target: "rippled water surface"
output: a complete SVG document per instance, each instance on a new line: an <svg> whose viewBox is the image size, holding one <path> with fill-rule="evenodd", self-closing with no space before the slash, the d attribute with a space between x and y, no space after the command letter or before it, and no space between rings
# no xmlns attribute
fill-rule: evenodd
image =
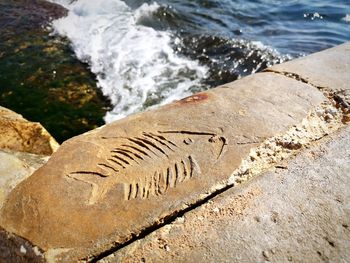
<svg viewBox="0 0 350 263"><path fill-rule="evenodd" d="M197 91L204 90L261 70L267 66L324 49L350 40L350 0L315 0L305 1L259 0L253 1L235 0L212 0L208 1L192 0L159 0L155 1L117 0L101 0L97 1L85 0L51 0L66 7L69 11L67 17L54 21L53 26L55 32L69 38L76 55L81 60L89 63L92 72L96 75L98 84L104 93L110 98L115 108L104 117L108 122L145 109L181 98Z"/></svg>

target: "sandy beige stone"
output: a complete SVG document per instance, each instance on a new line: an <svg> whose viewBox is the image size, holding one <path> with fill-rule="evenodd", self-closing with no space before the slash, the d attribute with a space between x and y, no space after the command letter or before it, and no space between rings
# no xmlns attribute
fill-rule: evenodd
<svg viewBox="0 0 350 263"><path fill-rule="evenodd" d="M12 111L0 106L0 149L6 149L16 151L26 152L36 154L49 155L56 151L59 146L55 140L46 130L40 123L30 122L25 119L20 115Z"/></svg>
<svg viewBox="0 0 350 263"><path fill-rule="evenodd" d="M0 150L0 208L1 208L8 194L21 182L27 178L36 170L46 163L50 156L37 155L23 152L15 152L7 150ZM0 262L45 262L44 256L38 247L34 246L31 242L12 233L11 233L0 227Z"/></svg>
<svg viewBox="0 0 350 263"><path fill-rule="evenodd" d="M46 163L49 157L47 156L36 155L27 153L6 151L0 150L0 209L7 196L19 183L27 178L36 170Z"/></svg>
<svg viewBox="0 0 350 263"><path fill-rule="evenodd" d="M216 190L224 188L230 182L233 171L239 168L243 159L249 156L251 149L258 146L271 137L282 135L298 124L313 110L329 100L318 89L307 84L272 73L260 73L210 91L197 94L182 100L151 111L131 116L67 141L53 155L49 162L10 193L8 200L1 211L0 223L6 230L17 234L29 240L44 250L48 259L55 261L71 261L90 258L127 241L166 219L202 200Z"/></svg>

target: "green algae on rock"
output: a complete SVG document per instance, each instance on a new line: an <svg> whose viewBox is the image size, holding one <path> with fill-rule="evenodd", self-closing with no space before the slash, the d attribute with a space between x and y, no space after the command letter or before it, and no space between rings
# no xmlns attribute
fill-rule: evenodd
<svg viewBox="0 0 350 263"><path fill-rule="evenodd" d="M10 1L0 0L0 24L5 26L0 27L0 105L11 109L23 115L27 120L39 122L60 142L104 124L103 117L110 104L97 87L95 78L86 65L78 61L74 56L67 41L50 35L50 31L47 27L49 20L63 16L68 12L62 7L45 1L36 0L32 1Z"/></svg>

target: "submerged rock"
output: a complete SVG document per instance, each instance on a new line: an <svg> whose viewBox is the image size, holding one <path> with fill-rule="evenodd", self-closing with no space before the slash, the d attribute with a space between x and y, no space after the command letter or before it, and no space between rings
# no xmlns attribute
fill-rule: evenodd
<svg viewBox="0 0 350 263"><path fill-rule="evenodd" d="M37 0L33 1L8 1L0 0L0 52L0 104L21 114L29 120L40 122L60 142L104 124L103 117L110 103L96 86L95 78L84 64L78 61L74 56L67 41L50 35L49 21L64 16L67 11L61 6L44 1Z"/></svg>

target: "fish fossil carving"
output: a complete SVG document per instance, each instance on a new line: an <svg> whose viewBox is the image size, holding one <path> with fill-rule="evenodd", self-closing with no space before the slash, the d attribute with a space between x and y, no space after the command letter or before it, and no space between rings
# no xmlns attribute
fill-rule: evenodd
<svg viewBox="0 0 350 263"><path fill-rule="evenodd" d="M208 162L213 164L222 155L226 142L225 138L209 132L177 131L159 131L157 132L143 132L140 136L132 137L103 137L100 139L107 143L108 152L104 161L96 164L93 169L79 170L70 172L67 176L68 178L80 181L91 185L92 189L88 204L95 204L104 198L109 191L118 184L122 184L124 189L124 200L138 199L144 199L165 194L170 188L174 188L183 182L201 174L200 168ZM200 153L205 156L204 161L200 157L198 162L196 156Z"/></svg>

